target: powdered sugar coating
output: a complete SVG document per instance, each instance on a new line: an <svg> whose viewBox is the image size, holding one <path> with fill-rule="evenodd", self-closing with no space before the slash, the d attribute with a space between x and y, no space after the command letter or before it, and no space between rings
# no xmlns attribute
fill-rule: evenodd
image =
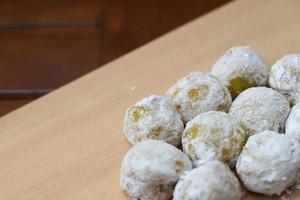
<svg viewBox="0 0 300 200"><path fill-rule="evenodd" d="M194 72L186 77L180 80L168 90L166 94L172 99L182 117L182 118L185 123L189 121L199 114L204 112L216 110L223 111L228 111L231 103L231 97L229 92L225 86L215 77L209 74L200 72Z"/></svg>
<svg viewBox="0 0 300 200"><path fill-rule="evenodd" d="M181 135L183 130L183 123L180 116L170 98L165 97L152 95L145 98L128 108L125 115L123 131L130 143L135 144L139 142L144 140L153 139L165 141L176 146L180 144Z"/></svg>
<svg viewBox="0 0 300 200"><path fill-rule="evenodd" d="M263 194L269 195L280 194L288 187L296 183L298 176L299 178L300 160L300 152L299 145L296 145L290 138L283 134L279 134L272 131L265 131L249 137L249 138L240 156L236 166L237 172L244 184L249 190Z"/></svg>
<svg viewBox="0 0 300 200"><path fill-rule="evenodd" d="M256 50L248 46L240 46L231 48L221 57L218 60L212 67L211 74L219 78L224 85L230 90L232 97L235 97L239 94L244 90L251 87L259 86L263 86L267 85L268 81L269 74L269 70L267 65L263 59Z"/></svg>
<svg viewBox="0 0 300 200"><path fill-rule="evenodd" d="M133 200L167 200L172 196L175 185L181 175L185 172L191 170L192 164L188 157L182 152L175 147L167 143L156 140L147 140L137 144L130 149L122 161L120 183L122 190L126 191L130 195Z"/></svg>
<svg viewBox="0 0 300 200"><path fill-rule="evenodd" d="M234 166L243 147L247 139L248 134L243 128L240 123L235 117L223 112L215 111L210 111L199 115L189 122L187 123L186 127L182 136L182 144L183 150L186 154L190 156L195 166L197 166L210 160L218 160L230 165L230 166Z"/></svg>
<svg viewBox="0 0 300 200"><path fill-rule="evenodd" d="M173 200L235 200L241 200L241 190L238 179L235 176L230 170L229 168L220 162L216 161L210 161L188 172L181 177L175 188Z"/></svg>
<svg viewBox="0 0 300 200"><path fill-rule="evenodd" d="M299 102L300 102L300 54L290 54L292 55L287 55L282 58L275 63L272 67L270 72L269 83L270 86L289 98L290 103L294 105L295 104Z"/></svg>
<svg viewBox="0 0 300 200"><path fill-rule="evenodd" d="M284 126L290 110L289 104L286 98L278 92L270 88L262 87L253 87L255 88L250 88L241 93L233 102L230 108L229 113L235 115L243 124L248 130L251 135L265 130L269 130L279 132L283 132Z"/></svg>
<svg viewBox="0 0 300 200"><path fill-rule="evenodd" d="M286 127L285 125L286 131L286 135L291 137L295 139L299 144L300 142L300 103L298 103L292 108L288 118L286 122Z"/></svg>

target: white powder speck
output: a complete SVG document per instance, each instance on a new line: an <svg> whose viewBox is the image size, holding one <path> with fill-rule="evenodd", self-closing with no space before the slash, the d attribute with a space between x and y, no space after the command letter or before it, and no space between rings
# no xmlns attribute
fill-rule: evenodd
<svg viewBox="0 0 300 200"><path fill-rule="evenodd" d="M131 90L133 91L137 88L135 86L131 86L130 89Z"/></svg>

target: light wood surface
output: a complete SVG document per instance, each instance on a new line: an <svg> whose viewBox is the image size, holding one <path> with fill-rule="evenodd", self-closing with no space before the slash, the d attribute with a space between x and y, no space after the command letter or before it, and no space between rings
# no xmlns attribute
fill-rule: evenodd
<svg viewBox="0 0 300 200"><path fill-rule="evenodd" d="M0 119L0 200L7 200L116 200L130 199L119 189L119 168L122 158L130 147L122 133L122 122L125 109L139 99L150 94L164 94L167 88L180 78L195 70L208 71L216 59L229 47L242 44L247 44L257 49L266 59L269 65L286 53L300 52L300 0L243 0L231 3L174 31L167 35L99 69L12 113L7 115ZM256 195L249 194L243 199L250 200L275 199ZM291 200L300 199L300 193L295 191ZM135 90L131 90L132 86L136 86Z"/></svg>

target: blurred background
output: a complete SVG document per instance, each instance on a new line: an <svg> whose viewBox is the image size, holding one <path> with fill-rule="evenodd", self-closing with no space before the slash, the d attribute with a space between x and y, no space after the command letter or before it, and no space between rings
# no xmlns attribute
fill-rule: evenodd
<svg viewBox="0 0 300 200"><path fill-rule="evenodd" d="M0 116L13 110L61 86L142 45L167 32L228 2L230 0L25 0L0 0Z"/></svg>

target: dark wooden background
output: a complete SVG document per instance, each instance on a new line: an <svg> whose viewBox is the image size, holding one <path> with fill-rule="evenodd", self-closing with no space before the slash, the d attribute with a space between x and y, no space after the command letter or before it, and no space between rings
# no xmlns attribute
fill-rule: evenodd
<svg viewBox="0 0 300 200"><path fill-rule="evenodd" d="M25 1L17 0L0 0L0 116L23 105L48 92L86 73L171 30L229 1L230 0L42 0L29 0Z"/></svg>

